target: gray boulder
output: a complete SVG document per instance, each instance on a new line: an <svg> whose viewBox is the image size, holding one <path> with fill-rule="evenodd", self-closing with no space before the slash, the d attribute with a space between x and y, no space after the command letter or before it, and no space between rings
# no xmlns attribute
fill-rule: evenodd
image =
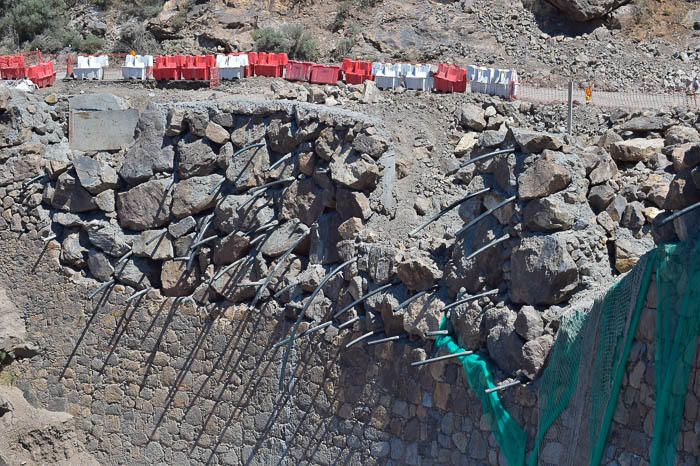
<svg viewBox="0 0 700 466"><path fill-rule="evenodd" d="M332 212L321 215L315 227L311 229L310 239L309 262L315 264L332 264L340 260L337 247L337 244L340 239L340 231L341 220L340 215L336 212Z"/></svg>
<svg viewBox="0 0 700 466"><path fill-rule="evenodd" d="M261 250L264 255L270 257L278 257L283 254L299 240L309 234L309 228L297 219L292 219L275 229L264 243Z"/></svg>
<svg viewBox="0 0 700 466"><path fill-rule="evenodd" d="M120 225L124 228L136 230L144 230L158 228L167 224L169 219L172 200L172 190L166 191L171 181L167 180L152 180L141 184L125 192L119 193L116 200L117 213Z"/></svg>
<svg viewBox="0 0 700 466"><path fill-rule="evenodd" d="M194 266L190 271L187 271L187 262L183 261L178 261L168 260L163 263L160 276L161 286L160 290L163 295L171 297L186 296L190 295L196 288L199 280Z"/></svg>
<svg viewBox="0 0 700 466"><path fill-rule="evenodd" d="M136 289L143 289L148 287L155 283L158 278L158 270L149 259L133 257L128 260L115 266L115 278L120 282L130 286Z"/></svg>
<svg viewBox="0 0 700 466"><path fill-rule="evenodd" d="M621 127L621 131L629 131L637 133L656 132L661 132L672 125L672 121L668 118L663 116L656 115L652 116L641 116L633 118L626 122Z"/></svg>
<svg viewBox="0 0 700 466"><path fill-rule="evenodd" d="M98 250L90 249L87 255L87 265L90 272L94 278L100 281L105 282L110 280L114 272L114 268L106 255Z"/></svg>
<svg viewBox="0 0 700 466"><path fill-rule="evenodd" d="M278 119L274 119L269 124L266 131L267 139L271 149L275 152L285 154L294 150L299 143L292 125L292 123L282 123L282 121Z"/></svg>
<svg viewBox="0 0 700 466"><path fill-rule="evenodd" d="M581 22L586 22L603 17L617 8L627 3L627 0L549 0L555 7L561 11L570 19Z"/></svg>
<svg viewBox="0 0 700 466"><path fill-rule="evenodd" d="M486 127L487 123L484 117L484 111L480 106L468 103L462 106L459 115L459 123L466 129L471 129L477 131L483 131Z"/></svg>
<svg viewBox="0 0 700 466"><path fill-rule="evenodd" d="M555 156L551 154L546 155L538 159L518 176L518 186L520 198L524 200L544 197L555 193L566 188L571 182L572 178L569 169L563 165L557 163Z"/></svg>
<svg viewBox="0 0 700 466"><path fill-rule="evenodd" d="M305 225L310 226L318 220L325 207L324 192L312 179L306 178L294 181L284 192L281 201L282 206L281 213L281 219L286 220L294 218L300 219Z"/></svg>
<svg viewBox="0 0 700 466"><path fill-rule="evenodd" d="M545 133L515 128L511 128L510 131L511 138L522 153L540 153L545 150L558 150L563 147L563 143L559 136L549 133Z"/></svg>
<svg viewBox="0 0 700 466"><path fill-rule="evenodd" d="M371 157L349 150L347 150L335 156L331 161L329 167L333 181L349 188L360 190L374 190L380 177L380 169Z"/></svg>
<svg viewBox="0 0 700 466"><path fill-rule="evenodd" d="M512 321L508 321L505 325L496 326L491 328L488 334L487 341L487 347L490 356L503 371L512 375L519 371L523 366L522 350L524 342L516 332Z"/></svg>
<svg viewBox="0 0 700 466"><path fill-rule="evenodd" d="M90 193L94 195L98 194L108 189L113 189L117 187L118 181L117 171L105 163L95 159L81 155L73 156L73 162L75 170L81 185Z"/></svg>
<svg viewBox="0 0 700 466"><path fill-rule="evenodd" d="M407 252L397 266L397 274L399 278L410 290L421 291L429 288L436 284L442 277L443 273L429 255L415 249Z"/></svg>
<svg viewBox="0 0 700 466"><path fill-rule="evenodd" d="M255 187L263 183L266 175L265 171L270 167L270 156L266 146L262 146L247 151L235 157L229 157L223 162L227 164L226 174L226 178L235 186L237 190L241 191Z"/></svg>
<svg viewBox="0 0 700 466"><path fill-rule="evenodd" d="M65 172L58 177L51 201L52 207L61 210L77 213L92 211L98 208L94 197L80 185L76 177L70 172Z"/></svg>
<svg viewBox="0 0 700 466"><path fill-rule="evenodd" d="M216 189L225 179L223 176L216 174L206 176L194 177L183 180L175 184L172 198L171 213L177 218L182 218L197 214L213 207L218 194L218 189Z"/></svg>
<svg viewBox="0 0 700 466"><path fill-rule="evenodd" d="M361 192L348 190L339 188L336 192L336 207L338 212L341 216L341 220L345 220L354 217L356 217L366 221L372 214L369 200L366 195Z"/></svg>
<svg viewBox="0 0 700 466"><path fill-rule="evenodd" d="M275 212L268 204L267 199L259 198L251 203L251 196L247 195L229 195L216 205L214 212L214 224L217 229L227 234L237 231L247 232L270 222L275 218Z"/></svg>
<svg viewBox="0 0 700 466"><path fill-rule="evenodd" d="M533 231L558 231L567 230L571 228L576 220L575 212L572 206L557 197L547 197L549 198L535 199L529 202L525 207L523 211L523 218L526 228Z"/></svg>
<svg viewBox="0 0 700 466"><path fill-rule="evenodd" d="M544 322L541 313L532 306L523 306L517 315L514 324L516 332L526 341L533 340L538 337L541 336L544 331Z"/></svg>
<svg viewBox="0 0 700 466"><path fill-rule="evenodd" d="M539 375L545 364L547 358L554 343L554 339L549 333L538 337L525 343L522 348L522 365L521 372L531 380L533 380Z"/></svg>
<svg viewBox="0 0 700 466"><path fill-rule="evenodd" d="M251 238L240 232L234 232L221 239L217 240L213 243L212 260L215 265L227 265L241 258L249 251L251 246L250 242Z"/></svg>
<svg viewBox="0 0 700 466"><path fill-rule="evenodd" d="M113 257L120 257L127 253L131 248L128 239L118 226L104 222L100 222L92 224L88 228L88 240L98 249Z"/></svg>
<svg viewBox="0 0 700 466"><path fill-rule="evenodd" d="M213 173L218 170L218 165L219 157L203 139L199 139L193 142L180 141L177 146L178 160L178 171L181 178L188 178L194 176L201 176Z"/></svg>
<svg viewBox="0 0 700 466"><path fill-rule="evenodd" d="M144 231L134 239L133 246L133 254L140 257L146 257L155 260L160 260L171 259L174 255L173 246L171 241L166 234L167 230L163 229L159 230L150 230Z"/></svg>

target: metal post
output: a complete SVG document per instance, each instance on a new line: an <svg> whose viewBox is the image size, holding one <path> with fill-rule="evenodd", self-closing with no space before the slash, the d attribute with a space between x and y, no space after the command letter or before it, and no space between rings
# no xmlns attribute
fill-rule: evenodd
<svg viewBox="0 0 700 466"><path fill-rule="evenodd" d="M570 136L572 134L573 124L573 100L574 82L570 80L568 90L568 104L567 127L567 132Z"/></svg>

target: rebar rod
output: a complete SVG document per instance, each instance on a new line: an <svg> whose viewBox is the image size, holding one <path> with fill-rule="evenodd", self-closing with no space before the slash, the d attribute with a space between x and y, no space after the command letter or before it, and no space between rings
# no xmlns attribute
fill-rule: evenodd
<svg viewBox="0 0 700 466"><path fill-rule="evenodd" d="M370 346L396 341L403 339L408 338L408 334L403 334L401 335L393 336L380 339L374 340L367 342L367 345Z"/></svg>
<svg viewBox="0 0 700 466"><path fill-rule="evenodd" d="M473 198L491 191L491 188L485 188L485 189L472 193L452 203L430 218L422 224L411 231L407 236L412 237L430 224L434 222L456 207Z"/></svg>
<svg viewBox="0 0 700 466"><path fill-rule="evenodd" d="M518 198L516 196L512 196L494 206L475 218L455 233L455 237L459 237L466 231L497 210L512 202Z"/></svg>
<svg viewBox="0 0 700 466"><path fill-rule="evenodd" d="M442 310L442 312L446 312L451 309L463 304L479 299L486 296L495 295L499 293L499 289L495 289L475 295L470 296L456 301L446 306Z"/></svg>
<svg viewBox="0 0 700 466"><path fill-rule="evenodd" d="M22 186L25 187L30 185L36 182L48 177L48 175L46 174L42 174L34 177L22 183Z"/></svg>
<svg viewBox="0 0 700 466"><path fill-rule="evenodd" d="M312 327L301 333L295 339L299 339L303 337L314 333L327 328L331 326L333 323L331 320L322 324ZM280 341L273 345L273 350L283 345L288 343L291 337L288 337Z"/></svg>
<svg viewBox="0 0 700 466"><path fill-rule="evenodd" d="M403 302L399 304L399 306L392 312L398 313L409 305L413 302L427 294L432 291L437 287L433 285L431 288L422 291L415 294L407 299Z"/></svg>
<svg viewBox="0 0 700 466"><path fill-rule="evenodd" d="M419 366L432 363L441 361L455 358L469 355L474 353L472 351L463 351L451 354L421 361L412 362L411 366Z"/></svg>
<svg viewBox="0 0 700 466"><path fill-rule="evenodd" d="M365 316L357 316L353 318L352 318L338 326L338 330L341 330L351 325L360 320L365 318Z"/></svg>
<svg viewBox="0 0 700 466"><path fill-rule="evenodd" d="M190 246L190 250L200 247L213 241L219 238L219 236L218 235L214 235L202 240L201 240L196 243L194 243Z"/></svg>
<svg viewBox="0 0 700 466"><path fill-rule="evenodd" d="M511 153L515 152L515 148L505 149L499 150L489 153L478 156L465 161L464 163L460 165L458 169L453 171L453 173L465 167L502 154Z"/></svg>
<svg viewBox="0 0 700 466"><path fill-rule="evenodd" d="M53 235L48 236L42 240L45 241L43 242L47 243L57 238L57 235L55 234L51 234Z"/></svg>
<svg viewBox="0 0 700 466"><path fill-rule="evenodd" d="M505 382L500 384L492 388L487 389L485 390L485 394L489 394L495 392L504 390L508 388L523 384L523 382L519 380L513 380L515 381Z"/></svg>
<svg viewBox="0 0 700 466"><path fill-rule="evenodd" d="M296 177L289 177L273 181L251 189L246 192L255 196L260 192L263 192L268 189L277 185L286 183L296 181Z"/></svg>
<svg viewBox="0 0 700 466"><path fill-rule="evenodd" d="M273 170L284 162L292 157L294 155L290 153L282 157L277 161L268 167L268 168L262 171L267 172L268 172Z"/></svg>
<svg viewBox="0 0 700 466"><path fill-rule="evenodd" d="M130 250L127 252L119 258L115 264L116 265L120 264L128 260L133 254L133 250Z"/></svg>
<svg viewBox="0 0 700 466"><path fill-rule="evenodd" d="M468 261L482 253L491 247L509 239L511 235L507 234L492 241L486 245L476 251L475 251L465 258L465 261Z"/></svg>
<svg viewBox="0 0 700 466"><path fill-rule="evenodd" d="M136 292L124 301L128 303L148 293L152 288L153 287L148 287L140 291Z"/></svg>
<svg viewBox="0 0 700 466"><path fill-rule="evenodd" d="M334 314L333 318L336 319L351 309L358 304L375 295L385 290L398 284L398 283L393 282L382 286L362 296Z"/></svg>
<svg viewBox="0 0 700 466"><path fill-rule="evenodd" d="M370 331L355 339L348 343L345 347L346 349L351 347L356 344L374 335L381 332L382 331Z"/></svg>
<svg viewBox="0 0 700 466"><path fill-rule="evenodd" d="M116 279L111 279L111 280L102 284L96 289L88 295L88 299L90 300L92 299L101 291L116 283Z"/></svg>
<svg viewBox="0 0 700 466"><path fill-rule="evenodd" d="M279 389L280 393L284 387L284 380L286 373L286 366L298 328L301 323L306 311L313 302L318 294L328 281L348 265L357 261L357 257L353 257L339 265L324 277L311 295L304 307L299 313L297 319L292 328L290 338L291 338L286 347L282 362L280 376Z"/></svg>
<svg viewBox="0 0 700 466"><path fill-rule="evenodd" d="M274 220L272 221L267 223L255 229L245 233L244 236L251 236L267 230L271 228L279 225L279 221L278 220Z"/></svg>
<svg viewBox="0 0 700 466"><path fill-rule="evenodd" d="M260 143L255 143L247 145L235 152L232 156L232 158L234 158L243 153L251 149L255 148L259 148L264 146L267 144L264 142L258 142Z"/></svg>
<svg viewBox="0 0 700 466"><path fill-rule="evenodd" d="M436 336L449 335L449 330L436 330L434 331L428 331L426 332L426 336Z"/></svg>
<svg viewBox="0 0 700 466"><path fill-rule="evenodd" d="M698 202L685 208L673 214L661 221L659 225L663 226L684 215L700 207L700 202Z"/></svg>
<svg viewBox="0 0 700 466"><path fill-rule="evenodd" d="M234 267L242 262L246 262L252 259L249 255L244 257L239 259L228 265L222 269L213 276L211 280L212 283L217 280L227 272Z"/></svg>

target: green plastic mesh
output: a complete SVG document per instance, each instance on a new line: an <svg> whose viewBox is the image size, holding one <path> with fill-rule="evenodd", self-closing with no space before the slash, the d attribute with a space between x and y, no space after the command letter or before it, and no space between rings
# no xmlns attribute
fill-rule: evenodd
<svg viewBox="0 0 700 466"><path fill-rule="evenodd" d="M685 400L697 348L697 340L700 333L700 249L697 245L683 243L676 245L663 245L658 248L659 256L656 279L657 292L656 347L655 360L656 400L654 430L649 464L669 466L675 463L676 447L684 412Z"/></svg>
<svg viewBox="0 0 700 466"><path fill-rule="evenodd" d="M654 271L657 270L656 409L653 439L650 456L652 466L674 464L679 431L700 329L700 253L696 244L661 245L642 258L633 270L612 286L605 296L585 308L573 311L563 320L545 370L538 384L538 401L539 423L527 464L534 466L540 461L540 449L548 431L560 419L566 428L558 432L558 440L568 447L562 464L601 464L631 349ZM476 354L460 357L470 387L481 401L502 451L511 466L519 466L525 463L527 436L517 422L503 406L497 392L486 394L484 390L494 387L493 372L487 360ZM464 351L450 335L437 338L437 348L443 347L451 353ZM447 329L450 323L444 318L440 329Z"/></svg>

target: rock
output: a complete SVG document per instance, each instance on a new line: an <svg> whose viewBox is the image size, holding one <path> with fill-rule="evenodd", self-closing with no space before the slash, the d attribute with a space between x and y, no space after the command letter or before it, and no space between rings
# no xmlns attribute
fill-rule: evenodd
<svg viewBox="0 0 700 466"><path fill-rule="evenodd" d="M336 192L336 207L339 214L341 215L341 219L344 220L354 217L356 217L366 221L372 215L369 200L363 193L339 188Z"/></svg>
<svg viewBox="0 0 700 466"><path fill-rule="evenodd" d="M677 125L668 129L665 134L665 145L667 146L678 145L688 143L695 143L700 142L700 133L694 128Z"/></svg>
<svg viewBox="0 0 700 466"><path fill-rule="evenodd" d="M116 188L118 183L117 171L105 163L86 156L78 155L73 157L73 162L75 170L81 185L90 193L94 195L98 194L103 191Z"/></svg>
<svg viewBox="0 0 700 466"><path fill-rule="evenodd" d="M152 285L158 277L157 276L161 268L156 269L150 260L136 257L133 257L128 260L115 266L115 278L120 282L130 286L136 289L144 289Z"/></svg>
<svg viewBox="0 0 700 466"><path fill-rule="evenodd" d="M314 183L313 179L303 178L292 183L283 193L282 202L281 219L286 220L294 218L299 218L305 225L310 226L318 220L325 207L323 190Z"/></svg>
<svg viewBox="0 0 700 466"><path fill-rule="evenodd" d="M25 344L26 332L26 326L21 311L13 301L8 296L5 288L0 288L0 351L7 353L11 353L19 346Z"/></svg>
<svg viewBox="0 0 700 466"><path fill-rule="evenodd" d="M532 305L549 305L558 304L568 299L577 288L579 281L578 267L568 252L565 243L557 237L551 236L524 238L513 250L511 257L511 280L510 297L513 302Z"/></svg>
<svg viewBox="0 0 700 466"><path fill-rule="evenodd" d="M279 257L292 247L297 241L309 234L309 228L297 219L293 219L286 222L271 232L269 237L262 246L261 251L265 256L272 257Z"/></svg>
<svg viewBox="0 0 700 466"><path fill-rule="evenodd" d="M615 269L621 273L625 273L632 269L639 260L653 245L653 243L649 244L638 240L630 235L626 235L624 236L619 236L615 242Z"/></svg>
<svg viewBox="0 0 700 466"><path fill-rule="evenodd" d="M231 268L218 278L212 282L212 287L217 294L226 299L234 303L245 301L254 297L258 289L256 286L249 286L245 284L255 282L263 278L267 271L264 269L264 265L259 260L252 263L242 262Z"/></svg>
<svg viewBox="0 0 700 466"><path fill-rule="evenodd" d="M515 331L526 341L534 340L543 334L544 330L544 322L541 313L531 306L523 306L518 313L514 323Z"/></svg>
<svg viewBox="0 0 700 466"><path fill-rule="evenodd" d="M477 349L483 344L481 336L481 324L483 315L483 311L476 302L472 302L452 309L450 313L451 321L455 329L455 332L458 336L460 345L466 349L473 350Z"/></svg>
<svg viewBox="0 0 700 466"><path fill-rule="evenodd" d="M160 230L150 230L144 231L134 239L133 248L133 254L140 257L146 257L155 260L173 259L174 253L172 243L166 234L167 230L162 229Z"/></svg>
<svg viewBox="0 0 700 466"><path fill-rule="evenodd" d="M335 182L349 188L360 190L374 190L380 177L380 170L378 166L371 157L365 154L359 154L353 151L347 150L333 157L329 165L331 177Z"/></svg>
<svg viewBox="0 0 700 466"><path fill-rule="evenodd" d="M616 222L620 222L627 206L627 201L623 196L617 195L613 199L609 206L606 208L606 212L610 215L611 219Z"/></svg>
<svg viewBox="0 0 700 466"><path fill-rule="evenodd" d="M351 217L340 224L338 228L338 233L341 239L345 240L349 240L354 239L357 235L363 228L363 224L362 219L355 217Z"/></svg>
<svg viewBox="0 0 700 466"><path fill-rule="evenodd" d="M97 209L97 205L95 200L92 195L79 184L75 176L69 172L65 172L58 177L51 201L51 204L54 208L75 213L79 213L91 211Z"/></svg>
<svg viewBox="0 0 700 466"><path fill-rule="evenodd" d="M530 380L534 380L539 374L543 368L548 355L554 343L554 339L550 334L545 334L525 343L522 348L522 361L523 359L522 371Z"/></svg>
<svg viewBox="0 0 700 466"><path fill-rule="evenodd" d="M584 22L603 17L617 8L626 3L626 0L550 0L552 4L566 15L570 19L575 21Z"/></svg>
<svg viewBox="0 0 700 466"><path fill-rule="evenodd" d="M120 257L129 252L131 248L126 237L120 228L115 225L104 222L92 224L88 228L88 237L90 242L98 249L114 257Z"/></svg>
<svg viewBox="0 0 700 466"><path fill-rule="evenodd" d="M365 104L370 104L377 103L381 101L381 93L374 82L375 81L366 80L363 84L362 96L360 101Z"/></svg>
<svg viewBox="0 0 700 466"><path fill-rule="evenodd" d="M196 289L198 282L198 278L194 267L189 273L187 270L187 261L179 261L167 260L162 265L160 278L161 282L161 293L165 296L175 297L180 296L188 296Z"/></svg>
<svg viewBox="0 0 700 466"><path fill-rule="evenodd" d="M632 230L639 230L645 224L645 218L643 210L644 206L641 202L635 201L628 204L625 209L620 221L621 225Z"/></svg>
<svg viewBox="0 0 700 466"><path fill-rule="evenodd" d="M466 129L471 129L477 131L483 131L486 127L486 121L484 117L484 110L480 107L473 104L467 103L462 106L459 115L459 123Z"/></svg>
<svg viewBox="0 0 700 466"><path fill-rule="evenodd" d="M666 117L654 115L656 116L641 116L633 118L628 121L621 126L621 131L629 131L638 133L655 132L661 132L672 125L672 121Z"/></svg>
<svg viewBox="0 0 700 466"><path fill-rule="evenodd" d="M319 219L316 225L311 229L309 253L309 261L313 264L332 264L340 260L337 247L340 238L338 230L341 223L340 217L337 212L332 212L328 213L324 213Z"/></svg>
<svg viewBox="0 0 700 466"><path fill-rule="evenodd" d="M388 148L388 143L384 138L377 134L368 134L366 130L354 138L352 145L353 149L361 153L365 153L371 156L373 159L378 160Z"/></svg>
<svg viewBox="0 0 700 466"><path fill-rule="evenodd" d="M193 231L197 224L195 218L191 216L182 219L176 222L172 222L168 227L168 231L170 235L174 238L179 238Z"/></svg>
<svg viewBox="0 0 700 466"><path fill-rule="evenodd" d="M479 143L479 138L478 133L470 132L463 135L460 139L457 145L454 150L455 157L462 157L470 153L475 146Z"/></svg>
<svg viewBox="0 0 700 466"><path fill-rule="evenodd" d="M683 20L683 24L688 28L696 31L700 30L700 9L695 9L691 10L688 10Z"/></svg>
<svg viewBox="0 0 700 466"><path fill-rule="evenodd" d="M95 203L100 210L109 213L116 212L116 204L115 191L111 190L107 190L100 193L95 197Z"/></svg>
<svg viewBox="0 0 700 466"><path fill-rule="evenodd" d="M184 119L192 135L199 137L205 137L206 129L209 122L209 116L207 111L202 109L193 109L186 112Z"/></svg>
<svg viewBox="0 0 700 466"><path fill-rule="evenodd" d="M663 208L667 196L670 188L670 184L672 180L671 176L667 174L654 173L650 173L642 182L640 185L640 190L646 194L646 200L652 203L659 208Z"/></svg>
<svg viewBox="0 0 700 466"><path fill-rule="evenodd" d="M269 207L266 199L260 198L251 203L251 195L229 195L224 198L224 200L217 204L215 210L214 224L217 229L227 234L237 231L242 231L246 232L257 228L275 219L275 213L273 209Z"/></svg>
<svg viewBox="0 0 700 466"><path fill-rule="evenodd" d="M383 285L389 282L396 272L396 261L395 263L396 249L386 245L362 244L359 249L358 256L358 269L369 274L370 278L379 285Z"/></svg>
<svg viewBox="0 0 700 466"><path fill-rule="evenodd" d="M591 185L598 185L608 181L616 177L619 172L618 168L611 156L606 151L598 151L593 153L591 152L584 153L584 157L587 156L593 158L590 168L587 172Z"/></svg>
<svg viewBox="0 0 700 466"><path fill-rule="evenodd" d="M661 151L664 146L664 140L660 138L654 139L647 139L637 138L618 142L612 145L611 150L611 155L616 161L627 162L645 162L651 159L653 155Z"/></svg>
<svg viewBox="0 0 700 466"><path fill-rule="evenodd" d="M490 356L503 371L509 374L514 374L523 367L522 352L523 342L516 332L512 320L505 325L501 325L491 328L488 334L487 341L487 347Z"/></svg>
<svg viewBox="0 0 700 466"><path fill-rule="evenodd" d="M315 154L323 160L330 161L335 153L339 149L340 140L333 128L329 127L324 129L320 132L319 136L315 142L314 147ZM363 150L371 147L370 141L365 140L358 143L358 147L362 147L359 151L357 147L355 149L362 153L367 151Z"/></svg>
<svg viewBox="0 0 700 466"><path fill-rule="evenodd" d="M127 152L122 165L119 170L119 175L128 183L133 185L149 179L156 173L172 171L174 162L174 151L171 145L163 147L163 138L165 134L165 125L160 110L148 109L142 113L137 126L138 137L137 142Z"/></svg>
<svg viewBox="0 0 700 466"><path fill-rule="evenodd" d="M700 201L700 189L694 184L690 175L686 173L682 175L677 175L672 181L669 187L669 191L665 200L663 207L666 210L679 210Z"/></svg>
<svg viewBox="0 0 700 466"><path fill-rule="evenodd" d="M216 199L219 193L218 187L226 180L223 176L216 174L212 175L188 178L175 184L172 199L171 213L178 219L197 214L213 207Z"/></svg>
<svg viewBox="0 0 700 466"><path fill-rule="evenodd" d="M117 194L117 212L119 223L122 227L140 231L162 227L167 224L170 216L170 208L172 201L172 191L166 192L171 180L152 180L141 184L125 192Z"/></svg>
<svg viewBox="0 0 700 466"><path fill-rule="evenodd" d="M610 152L612 147L615 143L623 141L623 138L612 129L608 129L600 138L597 144L597 146L603 148L606 152Z"/></svg>
<svg viewBox="0 0 700 466"><path fill-rule="evenodd" d="M518 186L520 198L524 200L538 198L553 194L566 188L571 182L571 175L569 169L562 165L558 164L554 156L550 154L548 154L538 159L518 176Z"/></svg>
<svg viewBox="0 0 700 466"><path fill-rule="evenodd" d="M507 131L495 130L487 130L482 132L479 136L478 141L479 146L483 148L493 148L500 145L505 142L507 135Z"/></svg>
<svg viewBox="0 0 700 466"><path fill-rule="evenodd" d="M291 152L298 146L299 141L296 137L295 132L292 126L292 123L282 123L280 120L276 119L271 121L267 128L266 134L268 142L272 151L284 154Z"/></svg>
<svg viewBox="0 0 700 466"><path fill-rule="evenodd" d="M87 265L90 272L94 278L100 281L105 282L110 280L114 272L114 269L106 255L103 253L94 249L89 249L87 256Z"/></svg>
<svg viewBox="0 0 700 466"><path fill-rule="evenodd" d="M187 124L185 120L186 110L182 108L173 108L169 110L167 118L167 125L166 136L177 136L185 132L187 128Z"/></svg>
<svg viewBox="0 0 700 466"><path fill-rule="evenodd" d="M230 133L224 128L216 123L210 121L207 125L205 131L205 137L215 144L222 145L230 140Z"/></svg>
<svg viewBox="0 0 700 466"><path fill-rule="evenodd" d="M523 218L526 228L535 231L558 231L571 229L576 219L572 206L568 204L556 197L550 197L548 198L536 199L528 202L523 211Z"/></svg>
<svg viewBox="0 0 700 466"><path fill-rule="evenodd" d="M212 259L215 265L227 265L241 258L249 251L251 246L250 242L251 238L240 232L234 232L221 239L218 240L213 243L213 252Z"/></svg>
<svg viewBox="0 0 700 466"><path fill-rule="evenodd" d="M218 168L219 157L204 140L200 139L194 142L187 143L181 140L177 145L178 161L178 171L181 178L188 178L194 176L199 176L208 175L215 172Z"/></svg>
<svg viewBox="0 0 700 466"><path fill-rule="evenodd" d="M599 213L606 209L615 197L616 190L609 184L603 184L601 185L593 186L590 190L588 196L588 201L594 212Z"/></svg>
<svg viewBox="0 0 700 466"><path fill-rule="evenodd" d="M423 253L416 249L406 253L403 258L397 265L397 274L399 278L410 290L417 291L425 290L436 284L441 279L443 274L436 264L428 254Z"/></svg>
<svg viewBox="0 0 700 466"><path fill-rule="evenodd" d="M431 209L431 202L427 199L422 197L418 197L414 203L414 209L418 215L422 216L427 214Z"/></svg>
<svg viewBox="0 0 700 466"><path fill-rule="evenodd" d="M558 150L562 148L563 143L559 137L550 133L544 133L520 129L512 128L510 130L510 136L515 142L520 151L524 153L540 153L546 150Z"/></svg>
<svg viewBox="0 0 700 466"><path fill-rule="evenodd" d="M87 265L85 255L87 251L80 243L80 238L78 233L73 233L66 236L61 246L61 262L62 262L76 269L82 269Z"/></svg>
<svg viewBox="0 0 700 466"><path fill-rule="evenodd" d="M673 149L671 156L674 169L677 173L681 172L694 167L700 164L700 144L683 144Z"/></svg>
<svg viewBox="0 0 700 466"><path fill-rule="evenodd" d="M227 158L226 178L234 185L237 190L242 191L261 185L266 175L266 171L270 165L270 156L266 146L251 149L235 157Z"/></svg>
<svg viewBox="0 0 700 466"><path fill-rule="evenodd" d="M443 316L442 310L446 304L438 298L427 296L423 296L409 304L402 313L403 321L403 329L399 333L407 333L410 335L414 335L420 338L425 338L428 331L439 327Z"/></svg>

